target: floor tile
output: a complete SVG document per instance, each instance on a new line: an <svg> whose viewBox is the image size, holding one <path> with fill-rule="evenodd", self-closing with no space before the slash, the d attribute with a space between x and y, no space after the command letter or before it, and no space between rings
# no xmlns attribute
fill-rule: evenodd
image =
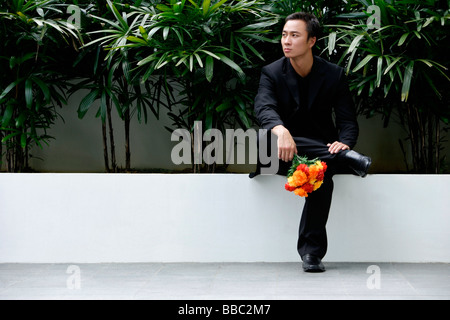
<svg viewBox="0 0 450 320"><path fill-rule="evenodd" d="M299 263L124 263L118 264L106 263L104 264L0 264L0 300L7 300L154 300L355 300L378 300L382 299L397 300L448 300L450 296L450 264L338 263L326 263L326 273L313 274L303 272Z"/></svg>

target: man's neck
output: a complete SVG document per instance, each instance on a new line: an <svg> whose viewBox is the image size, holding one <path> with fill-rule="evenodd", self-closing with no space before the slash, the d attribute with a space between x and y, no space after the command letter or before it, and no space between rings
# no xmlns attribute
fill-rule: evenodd
<svg viewBox="0 0 450 320"><path fill-rule="evenodd" d="M314 61L314 58L312 53L309 54L304 56L303 56L295 58L290 58L290 60L291 64L294 69L300 76L304 78L308 76L311 72Z"/></svg>

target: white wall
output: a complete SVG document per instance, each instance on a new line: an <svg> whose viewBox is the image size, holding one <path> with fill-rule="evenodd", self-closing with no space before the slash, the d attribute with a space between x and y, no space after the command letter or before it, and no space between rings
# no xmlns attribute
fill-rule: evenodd
<svg viewBox="0 0 450 320"><path fill-rule="evenodd" d="M248 262L257 261L274 262L299 261L296 250L297 232L303 199L284 190L285 178L278 176L260 176L251 180L244 174L206 175L154 174L13 174L1 173L0 178L0 262L36 262L55 263L79 262ZM370 175L364 179L348 175L335 176L335 193L328 225L329 249L324 261L393 262L450 262L450 176Z"/></svg>

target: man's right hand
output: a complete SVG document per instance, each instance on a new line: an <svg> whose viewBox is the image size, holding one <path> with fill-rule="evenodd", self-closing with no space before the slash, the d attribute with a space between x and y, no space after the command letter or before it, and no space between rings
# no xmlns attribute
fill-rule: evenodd
<svg viewBox="0 0 450 320"><path fill-rule="evenodd" d="M277 140L278 144L278 158L286 162L292 161L294 154L297 154L297 149L296 144L291 135L289 131L282 125L278 125L273 128L272 131L278 138Z"/></svg>

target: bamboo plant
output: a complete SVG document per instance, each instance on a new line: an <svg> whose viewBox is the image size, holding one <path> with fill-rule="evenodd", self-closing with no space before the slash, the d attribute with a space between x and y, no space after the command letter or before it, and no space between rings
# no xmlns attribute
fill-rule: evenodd
<svg viewBox="0 0 450 320"><path fill-rule="evenodd" d="M58 117L57 107L66 103L65 91L66 85L64 74L65 62L64 57L66 53L76 50L81 44L81 38L76 26L68 22L66 13L67 7L62 1L50 0L14 0L7 2L3 0L0 4L0 68L2 75L0 79L0 155L5 155L6 163L6 169L11 172L21 172L29 169L30 150L33 144L42 147L53 137L48 135L47 131Z"/></svg>
<svg viewBox="0 0 450 320"><path fill-rule="evenodd" d="M159 91L164 92L168 115L173 120L173 126L169 130L183 128L193 131L194 121L203 121L205 130L212 128L224 129L226 125L247 128L252 127L252 112L253 92L250 87L255 81L248 81L258 63L262 62L263 58L258 49L258 44L273 41L265 36L276 22L272 14L265 10L263 1L217 1L203 0L177 1L171 0L166 3L160 3L149 6L129 6L131 12L127 12L122 5L107 1L114 13L115 20L104 22L124 28L120 33L112 33L96 40L108 49L111 58L125 48L133 52L136 62L134 68L142 82L151 81L155 76L164 78Z"/></svg>
<svg viewBox="0 0 450 320"><path fill-rule="evenodd" d="M448 31L450 16L448 4L432 0L427 1L407 0L398 1L392 0L359 1L350 1L354 11L338 16L343 22L337 25L329 25L331 32L327 39L327 46L325 50L341 64L345 67L350 77L351 89L359 99L359 104L366 115L370 116L381 112L387 125L393 116L403 125L407 133L411 151L408 155L403 141L399 139L400 146L404 152L407 171L419 173L439 173L444 159L440 154L450 119L448 87L450 80L448 73L449 62L448 58L449 46ZM412 160L412 167L408 160Z"/></svg>

